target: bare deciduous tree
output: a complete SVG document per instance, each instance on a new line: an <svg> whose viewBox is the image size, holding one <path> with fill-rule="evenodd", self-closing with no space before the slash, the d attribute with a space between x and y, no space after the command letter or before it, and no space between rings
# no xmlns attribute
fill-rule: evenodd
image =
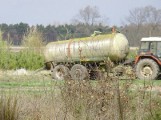
<svg viewBox="0 0 161 120"><path fill-rule="evenodd" d="M146 16L146 20L145 24L148 28L149 30L149 34L150 36L155 35L156 35L156 30L158 30L161 25L161 10L157 10L157 9L151 6L148 6L144 8L145 16Z"/></svg>
<svg viewBox="0 0 161 120"><path fill-rule="evenodd" d="M161 31L161 9L156 9L155 7L149 6L145 6L147 7L137 8L136 8L130 11L129 14L129 15L126 20L129 24L124 27L125 29L125 33L129 40L132 46L138 46L139 44L139 42L142 37L155 36L160 36L161 34L160 29Z"/></svg>
<svg viewBox="0 0 161 120"><path fill-rule="evenodd" d="M144 13L145 12L141 9L143 8L135 8L134 10L130 11L130 14L128 18L127 17L127 21L131 24L134 24L138 26L144 23L146 20Z"/></svg>
<svg viewBox="0 0 161 120"><path fill-rule="evenodd" d="M88 25L94 25L97 21L100 17L101 19L101 16L97 7L95 5L94 7L90 6L86 6L85 8L81 9L80 10L77 16L77 17L74 18L74 21L76 21L80 23L84 23Z"/></svg>
<svg viewBox="0 0 161 120"><path fill-rule="evenodd" d="M148 7L143 8L144 14L146 18L146 23L149 24L147 23L157 25L161 24L161 10L157 10L157 9L151 6L146 6Z"/></svg>
<svg viewBox="0 0 161 120"><path fill-rule="evenodd" d="M161 24L161 11L160 9L158 10L155 8L151 6L145 6L147 7L139 8L135 8L135 9L130 11L130 14L128 18L127 17L127 21L131 24L139 25L146 24L152 24L157 25Z"/></svg>

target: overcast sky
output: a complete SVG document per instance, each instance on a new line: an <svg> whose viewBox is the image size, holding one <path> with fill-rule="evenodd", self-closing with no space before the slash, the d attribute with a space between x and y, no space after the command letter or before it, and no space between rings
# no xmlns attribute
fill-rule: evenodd
<svg viewBox="0 0 161 120"><path fill-rule="evenodd" d="M27 23L31 25L41 24L45 25L52 24L59 24L70 23L73 17L77 14L79 10L87 6L88 5L93 6L97 6L101 15L105 18L110 18L107 22L111 25L121 25L121 24L129 14L129 10L131 10L137 7L144 7L150 5L157 8L157 9L161 9L161 0L0 0L0 24L2 23L13 24L23 22Z"/></svg>

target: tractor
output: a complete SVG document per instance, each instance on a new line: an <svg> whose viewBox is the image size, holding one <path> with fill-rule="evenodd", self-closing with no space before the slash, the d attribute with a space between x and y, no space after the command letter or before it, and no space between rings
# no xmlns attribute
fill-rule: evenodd
<svg viewBox="0 0 161 120"><path fill-rule="evenodd" d="M135 72L138 79L145 80L153 80L158 78L160 74L161 66L161 37L148 37L146 38L142 38L141 41L140 47L138 53L138 54L135 59Z"/></svg>

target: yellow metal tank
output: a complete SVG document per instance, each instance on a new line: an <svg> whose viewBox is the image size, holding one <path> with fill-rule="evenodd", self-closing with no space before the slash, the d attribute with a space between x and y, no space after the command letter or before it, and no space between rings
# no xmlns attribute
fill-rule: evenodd
<svg viewBox="0 0 161 120"><path fill-rule="evenodd" d="M119 33L113 33L111 34L100 35L83 38L79 38L61 41L54 42L48 43L46 47L45 48L44 55L45 53L45 58L46 62L48 62L52 61L56 63L61 62L67 62L86 61L103 61L110 58L112 62L113 61L119 61L125 59L129 51L129 44L127 39L123 34Z"/></svg>

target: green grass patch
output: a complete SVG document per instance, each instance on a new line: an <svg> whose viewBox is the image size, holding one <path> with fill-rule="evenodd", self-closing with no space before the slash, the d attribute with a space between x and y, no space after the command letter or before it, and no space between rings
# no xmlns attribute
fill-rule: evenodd
<svg viewBox="0 0 161 120"><path fill-rule="evenodd" d="M150 85L157 86L161 86L161 80L141 80L135 79L137 80L132 80L132 84L137 85L143 86L146 85ZM124 81L124 80L123 79L123 81Z"/></svg>
<svg viewBox="0 0 161 120"><path fill-rule="evenodd" d="M24 82L26 81L20 82L13 82L9 81L11 82L0 82L0 87L2 88L6 87L4 88L8 87L7 88L22 87L44 87L48 86L48 87L52 85L52 82L50 81L44 81L46 82L38 81L33 81L27 82L29 81Z"/></svg>

